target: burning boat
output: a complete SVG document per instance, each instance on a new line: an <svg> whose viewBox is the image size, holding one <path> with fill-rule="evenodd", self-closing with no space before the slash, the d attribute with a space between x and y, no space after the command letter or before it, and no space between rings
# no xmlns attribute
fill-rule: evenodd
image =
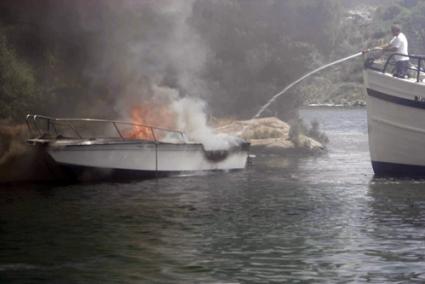
<svg viewBox="0 0 425 284"><path fill-rule="evenodd" d="M394 61L394 57L402 54L392 54L386 61L380 62L371 57L367 59L364 71L364 80L367 93L367 101L369 145L373 169L376 175L393 176L425 176L425 152L424 148L425 136L425 75L423 67L425 62L425 56L410 55L409 78L401 78L394 76L391 71Z"/></svg>
<svg viewBox="0 0 425 284"><path fill-rule="evenodd" d="M182 173L204 171L244 169L247 163L249 147L249 143L242 140L227 149L206 149L203 144L189 140L185 133L174 130L150 126L132 122L81 118L56 118L39 115L27 115L26 121L31 137L26 141L31 145L46 153L52 165L60 169L69 177L81 179L97 179L106 177L121 178L130 178L151 177Z"/></svg>

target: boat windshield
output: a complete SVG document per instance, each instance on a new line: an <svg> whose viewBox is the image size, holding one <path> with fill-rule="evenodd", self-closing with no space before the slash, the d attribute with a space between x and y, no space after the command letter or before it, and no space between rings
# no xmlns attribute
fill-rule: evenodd
<svg viewBox="0 0 425 284"><path fill-rule="evenodd" d="M96 139L138 140L169 143L187 143L188 141L184 133L180 131L145 125L130 122L98 119L80 118L56 118L39 115L28 114L26 117L26 123L30 132L31 138L46 139L87 139L91 140Z"/></svg>

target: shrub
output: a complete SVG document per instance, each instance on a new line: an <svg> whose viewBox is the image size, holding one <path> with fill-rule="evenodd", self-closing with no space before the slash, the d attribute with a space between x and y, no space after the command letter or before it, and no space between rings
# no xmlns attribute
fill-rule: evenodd
<svg viewBox="0 0 425 284"><path fill-rule="evenodd" d="M5 36L0 33L0 119L10 118L16 120L22 119L29 109L34 103L38 94L36 81L34 73L30 66L18 58L13 49L9 47Z"/></svg>
<svg viewBox="0 0 425 284"><path fill-rule="evenodd" d="M304 121L299 118L295 120L291 122L290 121L289 140L291 141L297 146L302 146L301 143L301 135L304 135L314 139L323 144L327 144L329 141L329 139L325 133L320 131L320 125L318 121L316 120L312 121L311 124L310 128L306 126Z"/></svg>

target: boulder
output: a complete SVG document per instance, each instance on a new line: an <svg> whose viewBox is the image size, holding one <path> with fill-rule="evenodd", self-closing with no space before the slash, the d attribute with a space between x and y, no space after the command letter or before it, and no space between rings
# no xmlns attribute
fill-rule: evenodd
<svg viewBox="0 0 425 284"><path fill-rule="evenodd" d="M290 125L283 121L275 117L268 117L266 118L260 118L242 121L237 121L237 120L229 122L216 128L217 132L238 136L250 142L252 151L258 150L277 153L282 152L317 152L323 150L324 146L319 142L314 139L301 134L294 138L290 139Z"/></svg>

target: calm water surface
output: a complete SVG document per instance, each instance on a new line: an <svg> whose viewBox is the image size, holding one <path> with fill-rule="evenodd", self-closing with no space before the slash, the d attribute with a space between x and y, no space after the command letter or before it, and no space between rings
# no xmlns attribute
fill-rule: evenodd
<svg viewBox="0 0 425 284"><path fill-rule="evenodd" d="M62 186L34 186L1 188L0 193L0 283L285 283L338 283L355 282L382 283L387 282L406 283L425 283L425 181L374 179L370 165L367 143L366 113L364 109L343 110L319 109L302 111L302 116L307 120L317 119L331 140L328 153L317 157L293 158L259 155L250 168L242 172L168 178L130 183L110 183Z"/></svg>

